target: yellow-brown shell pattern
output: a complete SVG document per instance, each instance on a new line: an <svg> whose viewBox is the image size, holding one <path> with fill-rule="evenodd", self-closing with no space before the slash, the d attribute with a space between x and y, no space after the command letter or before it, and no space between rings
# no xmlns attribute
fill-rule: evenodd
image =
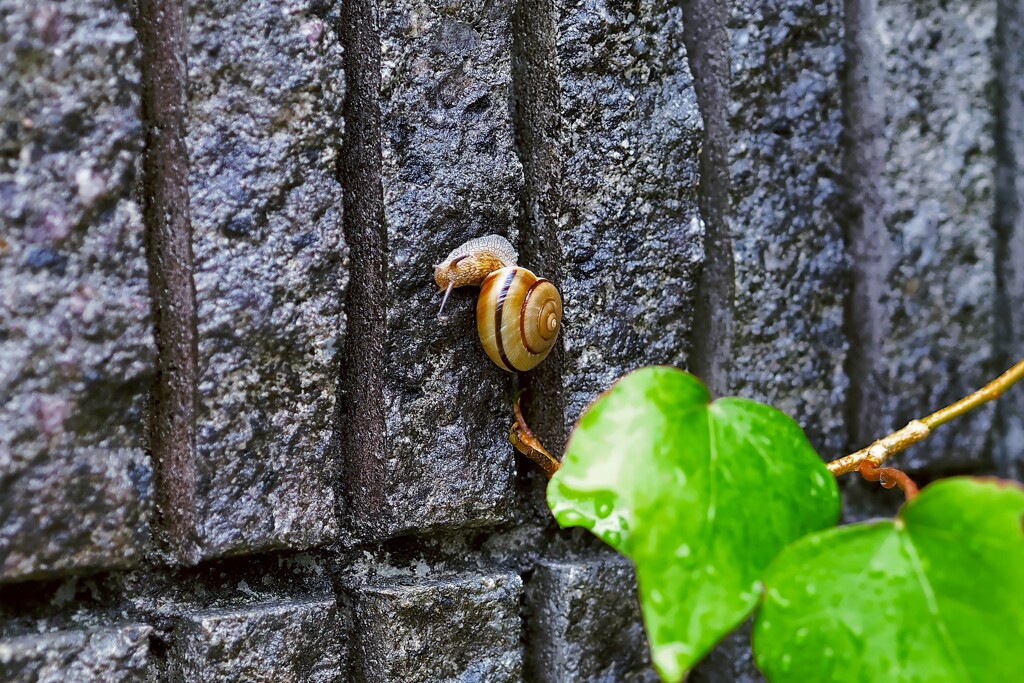
<svg viewBox="0 0 1024 683"><path fill-rule="evenodd" d="M477 324L479 336L487 354L496 365L510 372L530 370L546 358L555 344L562 320L562 301L557 288L550 282L521 267L511 266L493 272L482 281L477 308Z"/></svg>

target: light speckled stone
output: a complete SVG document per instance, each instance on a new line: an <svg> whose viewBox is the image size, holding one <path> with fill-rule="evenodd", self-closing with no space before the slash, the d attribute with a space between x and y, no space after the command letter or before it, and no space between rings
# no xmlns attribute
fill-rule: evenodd
<svg viewBox="0 0 1024 683"><path fill-rule="evenodd" d="M887 368L889 385L884 400L891 423L878 425L880 435L963 397L1006 368L993 367L995 275L993 267L995 166L991 93L994 83L991 50L995 26L995 0L974 0L953 5L929 0L912 3L879 1L877 31L882 45L886 110L885 219L895 257L889 279L890 332L885 339L883 366ZM895 462L913 469L929 468L938 473L991 462L990 443L994 409L989 406L936 432L926 443L910 450Z"/></svg>
<svg viewBox="0 0 1024 683"><path fill-rule="evenodd" d="M298 601L283 601L247 607L199 611L181 617L174 631L168 657L168 678L172 681L232 681L296 683L331 683L344 680L346 661L341 625L334 599L330 597Z"/></svg>
<svg viewBox="0 0 1024 683"><path fill-rule="evenodd" d="M847 343L843 331L846 265L839 213L841 161L840 137L841 129L842 3L837 0L802 0L782 4L735 0L729 3L727 23L731 65L728 114L732 137L728 157L731 186L728 222L734 253L734 337L730 389L733 394L770 403L799 422L822 454L839 454L845 445L844 402L848 384L843 368Z"/></svg>
<svg viewBox="0 0 1024 683"><path fill-rule="evenodd" d="M673 3L652 0L630 5L605 1L583 0L557 4L556 62L561 118L556 154L560 157L559 212L555 218L561 253L562 288L565 312L563 384L566 422L571 425L591 401L620 375L644 365L658 363L686 367L696 285L703 257L703 227L697 214L698 160L702 127L682 36L682 13Z"/></svg>
<svg viewBox="0 0 1024 683"><path fill-rule="evenodd" d="M142 451L143 406L152 380L153 351L142 221L133 191L142 140L138 74L133 33L124 6L105 0L88 0L77 4L0 2L0 546L0 580L31 578L73 569L126 565L136 560L145 537L152 476Z"/></svg>
<svg viewBox="0 0 1024 683"><path fill-rule="evenodd" d="M356 587L353 597L354 632L352 680L362 683L426 683L430 682L491 683L510 683L522 679L519 606L523 583L517 574L467 575L444 580L412 581L400 579L390 582Z"/></svg>
<svg viewBox="0 0 1024 683"><path fill-rule="evenodd" d="M148 637L152 629L148 625L130 624L124 626L34 634L0 640L0 679L8 683L117 683L146 680L149 652Z"/></svg>
<svg viewBox="0 0 1024 683"><path fill-rule="evenodd" d="M332 465L326 453L335 408L336 360L343 332L344 243L341 223L342 197L336 169L342 139L343 53L332 21L321 15L327 5L302 0L249 2L220 0L189 5L188 42L189 99L187 128L190 163L190 193L198 321L198 408L196 421L197 533L202 555L209 556L279 547L304 547L329 541L336 533Z"/></svg>

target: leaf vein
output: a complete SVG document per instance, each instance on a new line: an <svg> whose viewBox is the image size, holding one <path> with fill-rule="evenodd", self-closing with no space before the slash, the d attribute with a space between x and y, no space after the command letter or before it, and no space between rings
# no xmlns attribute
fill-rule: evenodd
<svg viewBox="0 0 1024 683"><path fill-rule="evenodd" d="M912 539L907 532L901 532L899 536L909 556L911 565L921 585L929 611L932 615L940 635L952 660L952 664L957 668L961 680L968 681L972 680L965 667L944 619L940 612L936 596L933 588L925 573L915 546Z"/></svg>

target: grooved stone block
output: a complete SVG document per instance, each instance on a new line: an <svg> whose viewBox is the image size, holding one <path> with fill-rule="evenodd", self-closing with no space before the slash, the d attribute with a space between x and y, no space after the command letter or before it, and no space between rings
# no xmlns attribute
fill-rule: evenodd
<svg viewBox="0 0 1024 683"><path fill-rule="evenodd" d="M770 403L799 422L822 455L840 455L845 444L844 403L848 382L843 370L846 348L843 326L846 293L844 244L838 218L840 193L842 104L839 73L843 57L843 4L838 0L800 0L781 4L738 0L729 3L727 24L732 78L728 88L730 204L726 222L734 244L734 334L730 389L736 395Z"/></svg>
<svg viewBox="0 0 1024 683"><path fill-rule="evenodd" d="M895 255L889 279L891 319L882 362L890 374L884 412L893 422L879 427L879 435L952 402L983 385L1004 368L993 368L995 276L993 267L995 162L991 95L994 84L991 48L995 26L995 0L976 0L952 4L931 0L905 3L879 1L877 29L882 48L886 107L885 131L887 154L884 172L884 217ZM989 406L932 435L926 443L910 450L897 462L915 469L930 467L937 471L990 462L988 453L994 410Z"/></svg>
<svg viewBox="0 0 1024 683"><path fill-rule="evenodd" d="M148 664L150 626L140 624L129 624L123 626L36 634L0 640L0 679L8 683L62 683L69 680L78 683L116 683L146 680Z"/></svg>
<svg viewBox="0 0 1024 683"><path fill-rule="evenodd" d="M703 258L703 227L697 212L698 163L702 126L682 35L682 12L676 4L658 0L635 3L584 0L557 4L556 60L560 135L557 144L561 176L557 235L562 257L562 289L565 309L563 377L566 422L571 425L589 402L625 372L647 364L660 363L686 367L696 284Z"/></svg>
<svg viewBox="0 0 1024 683"><path fill-rule="evenodd" d="M134 35L123 4L106 0L87 0L77 3L27 3L0 1L0 337L0 580L34 578L78 568L125 565L135 561L145 536L152 474L141 450L143 407L152 379L153 350L142 221L132 192L142 141Z"/></svg>
<svg viewBox="0 0 1024 683"><path fill-rule="evenodd" d="M682 36L681 8L658 0L630 4L587 0L565 3L525 0L517 15L519 137L524 156L527 182L523 222L523 248L529 264L561 287L565 315L559 344L536 372L526 404L531 424L553 451L559 451L569 429L589 402L625 372L650 363L687 366L696 286L703 260L703 226L697 212L698 163L702 126Z"/></svg>
<svg viewBox="0 0 1024 683"><path fill-rule="evenodd" d="M997 48L996 56L1001 96L998 102L1000 119L998 146L1003 150L997 175L999 199L997 206L998 245L996 251L1001 299L997 304L997 314L1000 318L997 334L998 345L1006 365L1024 358L1024 56L1020 48L1024 41L1024 7L1014 0L998 0ZM996 454L1002 475L1020 479L1024 473L1024 387L1019 386L999 400L1000 428L995 441Z"/></svg>
<svg viewBox="0 0 1024 683"><path fill-rule="evenodd" d="M197 511L199 542L203 556L320 544L336 533L332 471L326 449L331 432L336 386L335 356L343 334L342 287L345 280L341 189L335 173L342 139L343 51L331 21L318 14L326 5L302 0L270 1L218 0L189 4L188 43L188 116L189 178L198 319L198 405L196 425Z"/></svg>
<svg viewBox="0 0 1024 683"><path fill-rule="evenodd" d="M494 232L514 238L514 222L522 174L514 147L510 103L511 0L483 3L458 1L441 4L412 0L384 2L380 4L382 177L386 242L386 319L382 325L384 429L382 450L350 458L354 520L362 535L379 538L419 530L492 524L507 519L514 471L512 453L507 437L512 418L508 375L489 362L477 337L475 321L476 288L454 291L442 320L435 315L442 300L433 281L433 266L465 240ZM375 484L364 483L371 471Z"/></svg>
<svg viewBox="0 0 1024 683"><path fill-rule="evenodd" d="M498 683L519 681L522 676L519 605L523 582L517 574L508 573L457 577L453 579L356 587L353 597L355 647L353 681L380 683L425 683L429 682Z"/></svg>
<svg viewBox="0 0 1024 683"><path fill-rule="evenodd" d="M634 683L659 680L652 668L639 605L634 566L623 558L585 563L542 561L526 584L527 627L527 679L540 683L560 683L574 681L587 681L593 683Z"/></svg>
<svg viewBox="0 0 1024 683"><path fill-rule="evenodd" d="M232 681L296 683L326 683L344 680L345 664L343 637L335 601L333 597L304 601L286 601L242 608L205 610L184 616L175 629L168 655L168 672L170 681Z"/></svg>
<svg viewBox="0 0 1024 683"><path fill-rule="evenodd" d="M149 536L148 524L152 491L152 475L148 459L140 450L103 448L78 448L66 450L50 450L41 454L26 467L5 453L0 453L0 581L12 581L39 578L68 572L127 566L137 561Z"/></svg>

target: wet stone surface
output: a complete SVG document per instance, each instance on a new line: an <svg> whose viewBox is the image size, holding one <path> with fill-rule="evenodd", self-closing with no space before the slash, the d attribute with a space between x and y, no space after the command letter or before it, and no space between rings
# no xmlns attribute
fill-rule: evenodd
<svg viewBox="0 0 1024 683"><path fill-rule="evenodd" d="M702 125L683 41L681 11L669 3L647 1L634 6L588 1L559 5L555 40L560 98L560 134L555 151L560 163L559 212L555 219L561 252L562 288L565 309L563 379L566 427L574 423L586 405L623 373L647 364L664 363L686 368L696 285L703 258L703 226L697 213L698 155Z"/></svg>
<svg viewBox="0 0 1024 683"><path fill-rule="evenodd" d="M188 38L188 145L190 156L190 192L198 317L197 510L199 543L204 557L279 547L305 547L331 540L336 532L332 474L335 469L326 452L331 432L336 386L336 358L344 330L345 249L341 225L342 195L335 168L342 141L343 66L341 45L320 4L294 0L285 3L223 0L189 5Z"/></svg>
<svg viewBox="0 0 1024 683"><path fill-rule="evenodd" d="M0 580L31 578L78 568L125 565L136 561L145 538L152 474L142 451L144 406L152 378L153 344L141 214L133 192L142 142L139 74L135 64L134 36L124 6L104 0L91 0L75 4L0 2L0 179Z"/></svg>
<svg viewBox="0 0 1024 683"><path fill-rule="evenodd" d="M952 6L932 1L908 4L879 2L877 27L882 45L886 92L885 221L894 255L889 278L890 327L882 362L888 373L884 414L892 421L878 426L881 435L959 399L1006 370L993 362L995 278L994 263L995 160L992 143L994 116L991 103L994 75L990 50L996 23L994 0L977 0ZM989 441L995 410L988 406L957 421L954 427L937 430L925 443L900 456L898 466L942 472L968 467L983 468L990 465Z"/></svg>
<svg viewBox="0 0 1024 683"><path fill-rule="evenodd" d="M602 560L573 562L541 561L527 582L525 599L527 631L526 670L528 680L555 683L582 681L609 683L655 683L659 680L651 665L637 595L635 571L631 563L620 557L611 556Z"/></svg>
<svg viewBox="0 0 1024 683"><path fill-rule="evenodd" d="M0 640L0 679L12 683L56 683L60 681L80 681L84 683L115 683L146 680L149 662L149 625L129 624L124 626L54 632L46 634L36 634Z"/></svg>
<svg viewBox="0 0 1024 683"><path fill-rule="evenodd" d="M149 462L141 451L125 449L80 448L64 451L50 451L34 460L31 467L9 469L0 455L0 465L5 471L0 477L0 520L0 579L11 581L42 578L75 570L85 571L132 565L137 561L149 536L150 501L152 497L152 476Z"/></svg>
<svg viewBox="0 0 1024 683"><path fill-rule="evenodd" d="M751 627L749 622L727 636L691 673L687 679L691 683L765 683L764 677L758 669L754 660L751 643Z"/></svg>
<svg viewBox="0 0 1024 683"><path fill-rule="evenodd" d="M168 680L181 682L222 680L327 683L345 679L345 653L341 625L333 596L300 601L281 601L240 608L209 609L181 616L174 630L168 656Z"/></svg>
<svg viewBox="0 0 1024 683"><path fill-rule="evenodd" d="M1011 0L1000 0L998 6L1000 17L997 33L997 61L1002 91L999 101L999 118L1003 127L997 147L1004 149L1003 165L997 174L999 198L997 202L997 222L999 241L996 249L998 280L1001 296L997 303L999 322L997 329L998 348L1005 366L1024 358L1024 57L1018 47L1024 42L1024 8ZM999 435L996 441L996 459L1001 475L1020 479L1024 471L1024 391L1018 389L999 400Z"/></svg>
<svg viewBox="0 0 1024 683"><path fill-rule="evenodd" d="M845 445L844 402L848 384L843 368L847 343L843 328L845 298L847 294L846 259L840 222L841 126L842 2L803 0L778 8L744 0L731 3L727 20L732 78L729 87L728 117L732 136L728 159L731 182L728 228L733 240L735 301L733 353L730 389L735 395L768 402L801 423L818 452L839 454Z"/></svg>
<svg viewBox="0 0 1024 683"><path fill-rule="evenodd" d="M436 315L441 298L433 281L433 265L466 240L494 233L514 238L514 221L523 174L514 149L510 102L511 72L510 1L488 3L389 2L381 4L381 96L384 216L387 241L386 321L380 342L384 355L384 443L381 452L359 454L346 465L363 473L350 491L355 524L361 536L377 538L433 529L493 524L508 518L514 468L507 432L511 420L511 376L493 365L480 346L475 324L476 288L454 291L441 320ZM371 469L375 473L372 484L364 477Z"/></svg>
<svg viewBox="0 0 1024 683"><path fill-rule="evenodd" d="M446 681L511 683L522 679L519 606L523 583L517 574L497 573L418 581L406 579L394 582L356 586L353 592L353 681L383 683L426 683L430 681Z"/></svg>

